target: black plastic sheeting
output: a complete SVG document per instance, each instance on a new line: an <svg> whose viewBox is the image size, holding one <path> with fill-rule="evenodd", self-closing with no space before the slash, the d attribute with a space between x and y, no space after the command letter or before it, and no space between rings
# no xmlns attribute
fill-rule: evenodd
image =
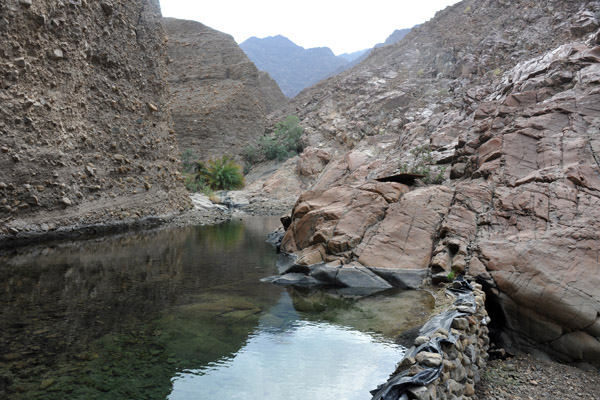
<svg viewBox="0 0 600 400"><path fill-rule="evenodd" d="M441 344L445 343L454 344L458 339L457 335L450 333L452 323L455 318L475 313L476 309L475 299L472 286L461 277L458 277L447 290L458 299L454 302L455 309L438 314L426 323L419 332L420 336L431 336L440 329L444 329L449 332L448 339L436 337L417 347L411 347L405 354L403 358L414 357L419 353L424 351L443 355ZM424 386L433 382L442 372L443 363L438 367L430 367L422 366L424 370L413 376L407 376L408 370L391 377L388 381L371 392L373 400L408 400L407 389L416 386Z"/></svg>

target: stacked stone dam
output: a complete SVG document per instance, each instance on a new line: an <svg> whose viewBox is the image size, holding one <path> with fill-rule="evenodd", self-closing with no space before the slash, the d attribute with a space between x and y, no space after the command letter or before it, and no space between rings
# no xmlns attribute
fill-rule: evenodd
<svg viewBox="0 0 600 400"><path fill-rule="evenodd" d="M407 399L432 400L469 399L475 395L475 385L480 379L488 358L489 341L487 325L490 321L485 308L485 295L480 284L472 284L473 290L467 301L461 297L447 310L433 317L420 331L421 335L416 338L413 347L409 349L388 382L375 391L373 400ZM457 287L461 287L461 283L453 282Z"/></svg>
<svg viewBox="0 0 600 400"><path fill-rule="evenodd" d="M146 217L178 212L190 204L180 180L180 167L176 138L172 130L166 82L166 54L165 37L160 22L160 8L157 0L99 1L74 0L62 2L46 0L8 0L0 2L0 172L0 237L4 240L53 231L60 228L141 220Z"/></svg>

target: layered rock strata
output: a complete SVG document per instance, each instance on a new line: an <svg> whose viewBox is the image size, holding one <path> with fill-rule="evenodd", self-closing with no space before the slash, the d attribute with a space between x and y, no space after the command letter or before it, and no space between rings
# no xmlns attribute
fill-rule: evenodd
<svg viewBox="0 0 600 400"><path fill-rule="evenodd" d="M266 125L266 115L285 104L287 100L273 79L265 72L259 71L234 41L231 36L212 29L198 22L163 17L163 23L168 37L169 71L169 82L172 96L173 120L181 151L190 150L201 159L205 160L226 154L234 156L241 155L244 148L249 141L254 141L264 134Z"/></svg>
<svg viewBox="0 0 600 400"><path fill-rule="evenodd" d="M309 142L334 154L344 148L352 149L342 157L334 157L320 174L315 185L298 199L291 217L291 224L282 241L282 251L297 254L299 263L340 263L342 268L364 267L373 270L422 270L435 281L445 280L449 274L469 274L478 278L488 290L488 301L504 344L526 350L541 349L565 361L585 361L600 365L600 278L598 264L600 179L599 136L600 31L597 17L600 5L594 1L556 2L490 2L466 0L439 13L435 19L413 30L403 42L375 51L364 64L299 96ZM404 167L417 164L415 148L424 145L431 150L430 155L446 180L438 185L411 184L402 173Z"/></svg>
<svg viewBox="0 0 600 400"><path fill-rule="evenodd" d="M82 1L57 2L44 0L26 1L3 1L0 7L0 233L3 239L47 232L61 228L139 220L145 217L177 212L189 206L189 200L181 183L176 139L171 128L166 81L166 50L158 0L143 0L86 2Z"/></svg>

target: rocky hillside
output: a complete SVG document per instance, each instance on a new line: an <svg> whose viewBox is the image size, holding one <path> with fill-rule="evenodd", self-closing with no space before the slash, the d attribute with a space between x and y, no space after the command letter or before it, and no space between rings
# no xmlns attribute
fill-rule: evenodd
<svg viewBox="0 0 600 400"><path fill-rule="evenodd" d="M261 39L254 37L250 38L239 45L260 70L267 71L278 83L285 95L289 97L294 97L302 90L333 74L337 70L349 62L346 58L336 56L328 47L305 49L280 35Z"/></svg>
<svg viewBox="0 0 600 400"><path fill-rule="evenodd" d="M321 265L317 270L308 268L314 279L328 281L343 271L359 270L393 284L410 286L424 278L434 282L445 281L449 275L469 273L485 284L497 339L509 347L531 351L538 348L562 360L590 362L600 366L600 275L598 271L598 244L600 240L600 96L600 42L599 23L600 3L596 1L465 0L438 13L434 19L411 31L402 42L375 50L365 62L300 94L282 114L299 113L311 148L330 155L330 163L311 174L316 183L297 200L281 249L299 255L298 264ZM420 164L420 171L438 184L425 184L410 173Z"/></svg>
<svg viewBox="0 0 600 400"><path fill-rule="evenodd" d="M273 79L265 72L259 71L234 41L231 36L212 29L198 22L168 18L164 18L163 23L168 37L169 71L169 83L172 95L173 120L181 152L189 149L202 159L207 159L225 154L236 155L240 154L247 141L261 136L265 130L266 114L285 104L287 100Z"/></svg>
<svg viewBox="0 0 600 400"><path fill-rule="evenodd" d="M411 28L406 28L402 29L399 29L395 30L388 38L387 37L384 43L376 45L375 47L380 47L388 45L393 44L403 39L411 30ZM418 27L418 24L417 26L414 27Z"/></svg>
<svg viewBox="0 0 600 400"><path fill-rule="evenodd" d="M413 28L406 28L404 29L396 30L382 43L378 43L372 48L364 50L348 55L340 55L346 57L350 62L337 70L336 74L352 68L367 59L373 49L393 44L403 39ZM417 27L418 25L414 26Z"/></svg>
<svg viewBox="0 0 600 400"><path fill-rule="evenodd" d="M181 185L176 141L171 128L166 80L166 50L164 33L160 25L160 10L157 0L95 1L14 0L1 2L0 7L0 157L0 235L4 239L51 231L61 228L139 220L144 217L178 211L188 206L189 200Z"/></svg>

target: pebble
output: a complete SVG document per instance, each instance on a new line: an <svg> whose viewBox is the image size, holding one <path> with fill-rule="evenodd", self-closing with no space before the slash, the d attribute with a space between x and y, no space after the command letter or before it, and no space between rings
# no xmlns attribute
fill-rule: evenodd
<svg viewBox="0 0 600 400"><path fill-rule="evenodd" d="M51 55L51 58L56 59L62 59L64 56L63 51L59 49L54 49Z"/></svg>
<svg viewBox="0 0 600 400"><path fill-rule="evenodd" d="M528 355L518 355L506 360L495 359L489 362L480 382L476 385L476 395L478 399L490 399L501 393L505 399L531 399L598 400L600 391L600 375L597 370L584 370L574 366L546 360L538 360Z"/></svg>
<svg viewBox="0 0 600 400"><path fill-rule="evenodd" d="M41 390L44 390L51 386L54 382L54 379L50 378L49 379L45 379L41 382L40 387Z"/></svg>

